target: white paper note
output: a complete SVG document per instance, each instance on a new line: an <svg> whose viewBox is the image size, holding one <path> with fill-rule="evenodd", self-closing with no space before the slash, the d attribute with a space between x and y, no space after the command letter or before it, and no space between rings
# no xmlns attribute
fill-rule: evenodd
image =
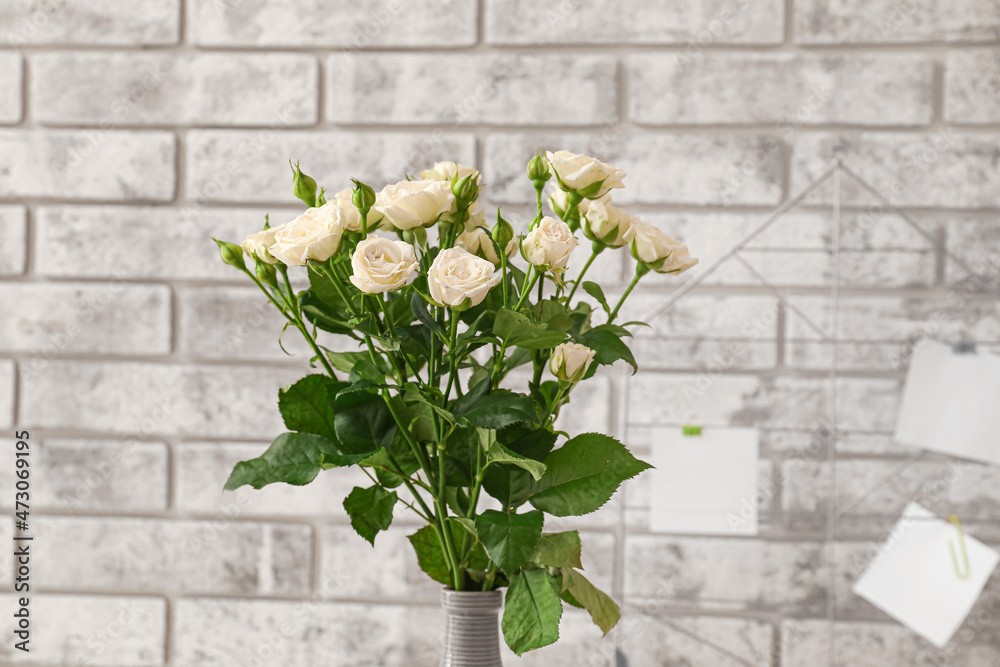
<svg viewBox="0 0 1000 667"><path fill-rule="evenodd" d="M940 649L948 643L969 613L1000 558L1000 554L966 534L964 539L969 563L969 577L961 580L954 571L948 545L950 540L954 545L956 556L962 568L961 553L957 528L950 522L940 519L917 503L909 503L878 554L853 587L854 592L899 621Z"/></svg>
<svg viewBox="0 0 1000 667"><path fill-rule="evenodd" d="M901 443L1000 465L1000 371L1000 357L987 354L955 353L949 345L925 340L913 351L894 439Z"/></svg>
<svg viewBox="0 0 1000 667"><path fill-rule="evenodd" d="M679 428L663 428L655 430L651 461L656 468L651 471L650 530L657 532L732 535L756 535L758 528L758 511L760 502L757 485L759 438L757 429L705 427L700 436L685 436Z"/></svg>

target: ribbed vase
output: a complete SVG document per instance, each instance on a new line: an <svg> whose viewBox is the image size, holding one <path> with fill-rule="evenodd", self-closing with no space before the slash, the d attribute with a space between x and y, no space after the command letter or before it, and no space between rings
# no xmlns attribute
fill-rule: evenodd
<svg viewBox="0 0 1000 667"><path fill-rule="evenodd" d="M485 592L458 592L448 589L443 589L440 601L446 614L446 630L441 667L502 667L500 648L499 615L503 601L503 594L501 590Z"/></svg>

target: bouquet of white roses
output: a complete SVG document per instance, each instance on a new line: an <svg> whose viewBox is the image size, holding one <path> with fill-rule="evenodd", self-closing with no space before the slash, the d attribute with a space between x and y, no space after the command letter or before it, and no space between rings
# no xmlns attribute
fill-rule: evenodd
<svg viewBox="0 0 1000 667"><path fill-rule="evenodd" d="M620 308L639 280L650 271L678 274L696 264L684 245L611 203L610 191L623 187L624 172L586 156L561 151L533 157L526 170L536 192L537 212L522 236L498 213L490 226L479 206L480 172L453 162L438 163L415 179L387 185L378 193L361 181L331 198L295 165L293 191L309 208L289 223L252 234L240 245L217 241L224 261L245 273L313 348L313 365L323 370L280 390L279 408L287 428L259 458L237 463L225 488L274 484L308 485L321 471L358 465L372 485L354 488L343 503L354 529L372 544L400 506L427 523L410 537L420 567L431 577L456 591L507 589L502 627L508 645L519 654L557 641L563 602L585 608L606 634L620 618L617 605L583 576L578 531L544 532L545 518L589 514L604 505L623 482L649 467L611 437L593 432L570 438L553 424L577 385L616 360L637 366L626 341L631 332L617 321ZM636 262L633 280L613 306L600 285L583 278L601 252L628 247ZM592 252L577 276L567 276L567 264L583 233ZM354 338L354 349L335 351L324 346L320 331ZM296 290L288 273L300 266L308 273L309 288ZM543 192L554 175L549 204L557 217L543 216ZM526 392L504 388L520 375Z"/></svg>

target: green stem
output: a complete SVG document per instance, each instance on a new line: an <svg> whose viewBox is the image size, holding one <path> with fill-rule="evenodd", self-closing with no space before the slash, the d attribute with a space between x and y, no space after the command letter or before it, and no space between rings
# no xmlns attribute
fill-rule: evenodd
<svg viewBox="0 0 1000 667"><path fill-rule="evenodd" d="M352 300L345 290L342 281L342 277L337 274L327 263L318 264L323 272L333 285L338 294L345 303L348 309L355 318L359 314Z"/></svg>
<svg viewBox="0 0 1000 667"><path fill-rule="evenodd" d="M447 521L448 517L447 508L444 501L446 490L444 451L444 442L438 444L439 486L439 492L435 500L438 520L441 526L444 539L443 549L449 562L452 576L453 588L456 592L462 590L463 586L462 576L459 570L457 554L450 528Z"/></svg>
<svg viewBox="0 0 1000 667"><path fill-rule="evenodd" d="M288 293L286 298L286 302L292 314L294 323L300 330L321 363L328 375L332 378L336 378L335 372L325 354L318 345L314 337L309 333L301 314L297 298L293 290L288 276L287 267L283 264L278 264L280 272L282 276Z"/></svg>
<svg viewBox="0 0 1000 667"><path fill-rule="evenodd" d="M515 311L519 311L541 274L533 265L525 277L525 284L523 285L519 300L514 309ZM528 276L531 275L530 282Z"/></svg>
<svg viewBox="0 0 1000 667"><path fill-rule="evenodd" d="M497 573L498 568L495 564L491 564L486 574L483 585L482 590L483 592L487 592L491 590Z"/></svg>
<svg viewBox="0 0 1000 667"><path fill-rule="evenodd" d="M644 272L637 270L633 279L621 297L609 316L608 323L613 323L616 318L621 307L644 274Z"/></svg>
<svg viewBox="0 0 1000 667"><path fill-rule="evenodd" d="M449 376L444 395L445 402L447 402L457 373L457 366L456 353L455 349L457 340L457 328L459 319L457 311L451 310L451 321L449 341L449 347L450 367Z"/></svg>
<svg viewBox="0 0 1000 667"><path fill-rule="evenodd" d="M595 248L581 271L572 288L567 298L567 305L570 305L572 299L577 289L583 280L583 278L592 264L603 249L603 247L599 250Z"/></svg>

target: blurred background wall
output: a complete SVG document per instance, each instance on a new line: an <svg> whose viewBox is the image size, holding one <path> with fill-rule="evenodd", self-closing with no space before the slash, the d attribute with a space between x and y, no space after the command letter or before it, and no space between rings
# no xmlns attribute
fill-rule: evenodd
<svg viewBox="0 0 1000 667"><path fill-rule="evenodd" d="M947 254L856 186L845 185L837 382L828 379L833 349L800 321L798 310L825 326L831 322L831 188L821 188L748 251L755 269L728 264L640 332L636 348L643 371L629 382L615 372L594 381L563 419L565 429L616 432L640 454L648 453L654 427L690 422L761 427L761 533L753 538L658 535L648 532L648 479L632 484L606 508L573 524L584 530L585 566L626 607L620 630L605 639L581 614L566 613L562 643L509 665L657 665L803 667L826 665L832 628L840 665L994 665L1000 662L1000 584L993 580L959 637L939 652L850 593L849 587L908 500L961 517L969 532L1000 543L1000 471L900 447L890 438L909 347L917 338L971 338L994 352L1000 340L996 259L1000 250L1000 5L986 0L853 0L477 1L327 0L4 0L0 10L0 429L30 431L35 467L33 506L35 634L30 656L0 645L4 665L435 665L441 624L436 587L417 570L402 521L370 547L354 535L339 503L357 480L348 473L325 473L310 487L220 492L233 462L257 455L280 429L275 391L305 372L307 355L290 332L286 357L276 343L280 327L261 295L221 262L209 236L232 240L295 214L288 158L334 192L355 176L379 186L447 158L483 168L486 201L522 221L533 197L522 166L540 148L586 151L629 172L620 202L688 243L705 268L830 166L837 145L847 164L906 210ZM682 282L652 279L642 285L630 316L642 317ZM608 252L597 276L621 290L631 264ZM10 557L0 571L3 610L13 611ZM10 465L2 465L0 506L12 503ZM10 540L12 521L1 520L0 540ZM835 438L828 411L835 397L838 407ZM977 269L971 279L948 253Z"/></svg>

